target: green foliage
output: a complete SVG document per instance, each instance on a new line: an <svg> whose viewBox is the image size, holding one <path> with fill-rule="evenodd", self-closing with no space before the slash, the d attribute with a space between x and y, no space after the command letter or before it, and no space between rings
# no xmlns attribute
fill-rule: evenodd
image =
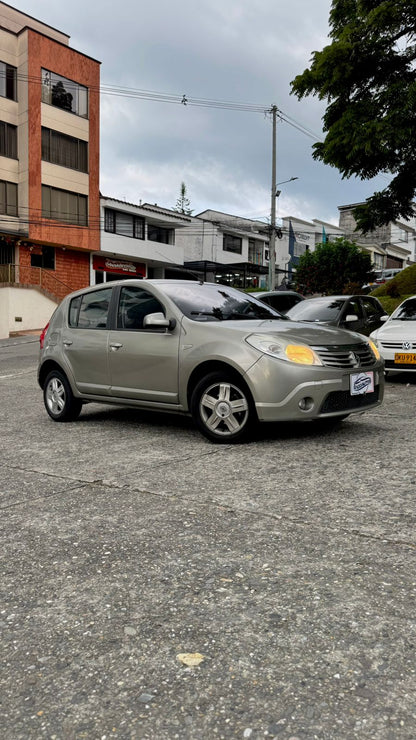
<svg viewBox="0 0 416 740"><path fill-rule="evenodd" d="M300 99L313 93L328 103L323 119L325 140L314 145L314 158L339 169L343 177L357 176L363 179L370 179L380 173L391 172L394 178L383 191L375 193L354 212L358 229L367 232L399 218L410 218L413 213L413 200L416 189L416 0L332 0L330 22L332 43L320 51L313 52L311 66L292 81L292 92Z"/></svg>
<svg viewBox="0 0 416 740"><path fill-rule="evenodd" d="M184 181L183 183L182 181L180 189L180 194L173 209L175 211L188 216L192 215L193 211L190 207L190 201L187 195L187 189Z"/></svg>
<svg viewBox="0 0 416 740"><path fill-rule="evenodd" d="M367 283L372 272L371 257L367 252L363 252L357 245L342 237L332 242L321 243L317 245L314 252L308 251L300 257L295 277L296 289L307 294L320 293L329 294L346 294L346 286L355 285L361 286Z"/></svg>

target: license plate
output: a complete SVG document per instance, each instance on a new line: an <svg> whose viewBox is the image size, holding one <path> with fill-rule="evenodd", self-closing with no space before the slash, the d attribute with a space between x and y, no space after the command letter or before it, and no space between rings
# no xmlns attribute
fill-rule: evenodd
<svg viewBox="0 0 416 740"><path fill-rule="evenodd" d="M395 353L394 360L395 364L416 364L416 353Z"/></svg>
<svg viewBox="0 0 416 740"><path fill-rule="evenodd" d="M351 395L362 395L374 392L374 374L371 370L367 372L363 372L351 375L350 378L350 391Z"/></svg>

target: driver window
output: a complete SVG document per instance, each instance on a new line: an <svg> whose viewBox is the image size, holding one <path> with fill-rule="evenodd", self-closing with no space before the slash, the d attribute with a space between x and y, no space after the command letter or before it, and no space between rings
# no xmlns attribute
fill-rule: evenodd
<svg viewBox="0 0 416 740"><path fill-rule="evenodd" d="M165 315L164 309L161 303L148 291L136 286L127 286L121 288L119 302L117 317L117 328L120 329L137 331L143 329L143 320L146 315L157 312L161 312Z"/></svg>

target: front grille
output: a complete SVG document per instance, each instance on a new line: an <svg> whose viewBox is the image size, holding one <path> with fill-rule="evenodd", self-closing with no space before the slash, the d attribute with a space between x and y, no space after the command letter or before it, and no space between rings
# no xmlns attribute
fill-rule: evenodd
<svg viewBox="0 0 416 740"><path fill-rule="evenodd" d="M380 342L381 346L382 347L386 349L392 350L396 350L400 352L403 351L403 344L405 340L401 340L389 341L382 340L384 341ZM412 349L412 344L415 349L416 349L416 343L412 342L410 342L410 348L406 348L406 350L411 349Z"/></svg>
<svg viewBox="0 0 416 740"><path fill-rule="evenodd" d="M376 386L374 392L365 394L352 396L348 391L334 391L328 394L321 407L320 412L322 414L341 411L348 411L363 407L367 407L376 403L379 399L379 386Z"/></svg>
<svg viewBox="0 0 416 740"><path fill-rule="evenodd" d="M329 367L350 368L362 368L374 366L375 358L367 342L362 344L323 346L313 346L312 348L316 353L324 365Z"/></svg>

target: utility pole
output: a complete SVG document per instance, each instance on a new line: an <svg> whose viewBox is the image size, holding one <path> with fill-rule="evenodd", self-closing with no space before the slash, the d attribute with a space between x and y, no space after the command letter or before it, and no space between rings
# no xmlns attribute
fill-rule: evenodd
<svg viewBox="0 0 416 740"><path fill-rule="evenodd" d="M272 119L272 174L271 197L271 218L270 229L269 254L268 290L275 290L275 272L276 254L275 250L276 232L276 141L277 119L277 106L273 105L271 109Z"/></svg>

